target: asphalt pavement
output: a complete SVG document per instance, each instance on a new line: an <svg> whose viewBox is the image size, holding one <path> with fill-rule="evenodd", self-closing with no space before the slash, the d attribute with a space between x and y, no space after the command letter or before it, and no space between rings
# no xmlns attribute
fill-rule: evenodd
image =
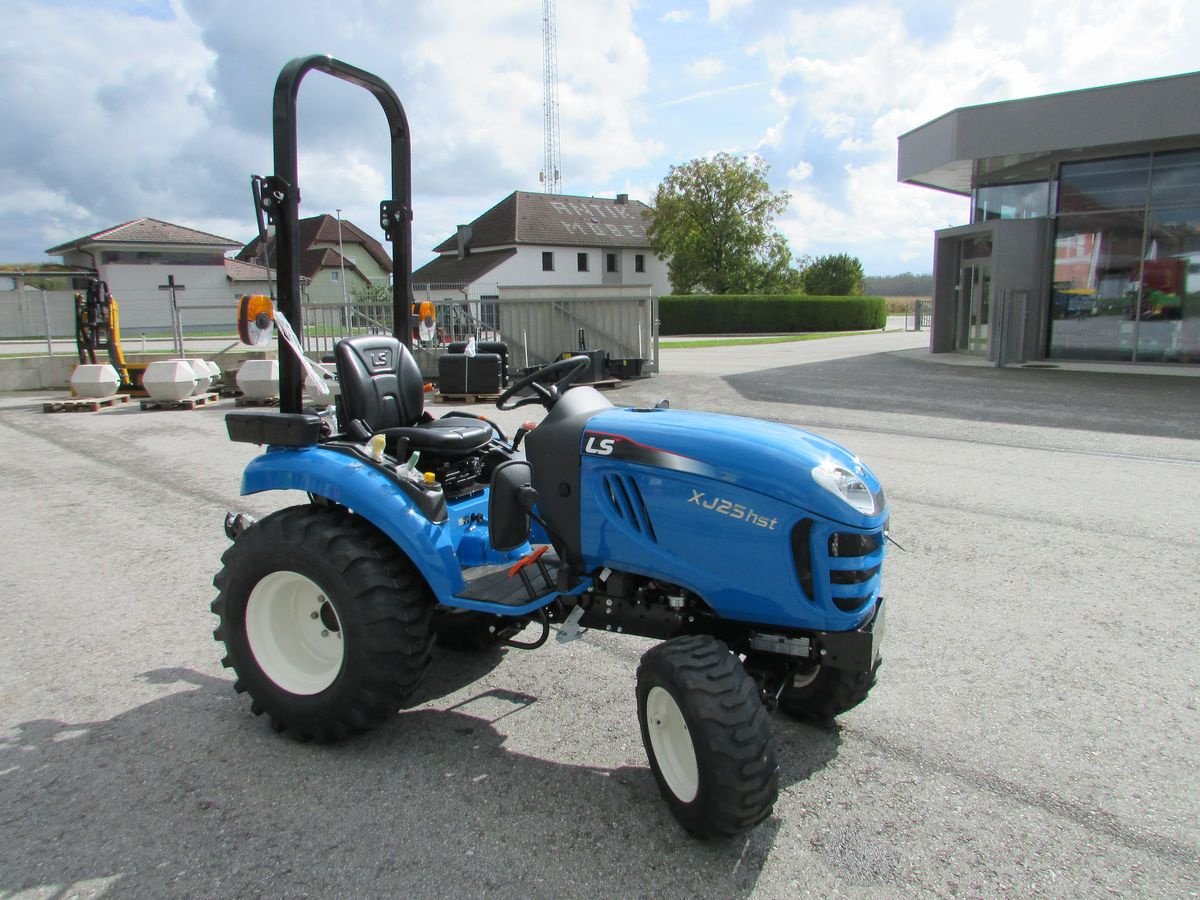
<svg viewBox="0 0 1200 900"><path fill-rule="evenodd" d="M781 767L781 795L770 820L742 838L698 843L681 831L658 796L637 731L633 675L648 641L591 632L570 645L471 656L443 651L411 707L374 732L333 748L299 744L274 734L233 689L209 613L227 509L263 514L304 496L238 494L240 473L258 449L226 440L222 418L233 402L187 411L141 411L135 404L93 414L42 414L43 393L0 394L6 649L0 659L0 897L878 897L911 896L1196 897L1200 892L1200 679L1196 665L1200 624L1192 583L1200 556L1200 435L1195 427L1197 380L1147 376L954 367L913 351L921 340L903 332L774 346L662 351L663 374L610 392L619 405L655 403L762 417L808 427L852 447L887 485L897 542L884 567L890 625L878 687L829 731L773 717ZM532 407L497 416L508 428L541 412Z"/></svg>

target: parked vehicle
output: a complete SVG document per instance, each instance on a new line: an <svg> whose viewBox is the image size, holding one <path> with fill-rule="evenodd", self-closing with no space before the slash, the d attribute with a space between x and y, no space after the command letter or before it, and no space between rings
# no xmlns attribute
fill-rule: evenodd
<svg viewBox="0 0 1200 900"><path fill-rule="evenodd" d="M511 383L496 403L503 410L538 403L546 412L539 425L508 437L497 424L459 413L434 419L423 409L421 376L408 348L408 169L394 164L398 194L381 205L395 254L397 334L349 337L335 346L340 395L336 427L301 406L299 363L282 366L280 412L233 412L226 418L231 439L268 445L244 470L242 492L301 489L310 499L261 519L230 513L225 526L232 541L216 579L217 637L255 713L266 713L275 729L318 743L343 739L379 724L417 689L436 641L462 649L496 644L535 650L555 631L563 644L592 629L661 639L643 656L636 676L639 725L653 774L669 807L686 829L697 836L740 833L768 817L777 795L777 763L768 712L776 707L799 718L827 720L862 702L875 681L885 626L880 584L889 509L880 482L853 453L824 438L786 425L666 407L617 408L593 387L573 385L590 362L586 356L561 360ZM322 55L295 60L282 71L275 92L276 169L264 198L280 236L280 313L289 319L298 313L299 279L288 250L298 217L295 164L295 102L300 79L314 69L363 86L379 97L392 127L394 161L408 162L408 132L398 100L378 77Z"/></svg>

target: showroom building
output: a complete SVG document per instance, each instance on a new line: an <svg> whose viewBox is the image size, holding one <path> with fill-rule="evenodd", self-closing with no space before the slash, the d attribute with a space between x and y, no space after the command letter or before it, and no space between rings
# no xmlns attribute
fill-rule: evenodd
<svg viewBox="0 0 1200 900"><path fill-rule="evenodd" d="M998 364L1061 360L1200 365L1200 72L1169 77L957 109L899 137L898 181L971 197L971 224L935 231L932 351L975 354Z"/></svg>

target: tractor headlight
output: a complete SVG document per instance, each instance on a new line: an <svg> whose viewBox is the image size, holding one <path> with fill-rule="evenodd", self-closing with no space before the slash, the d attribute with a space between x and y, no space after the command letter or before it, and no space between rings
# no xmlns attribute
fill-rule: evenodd
<svg viewBox="0 0 1200 900"><path fill-rule="evenodd" d="M837 496L858 512L868 516L875 515L882 511L885 502L882 490L874 495L865 482L857 475L845 467L832 462L827 462L814 468L811 473L815 482Z"/></svg>

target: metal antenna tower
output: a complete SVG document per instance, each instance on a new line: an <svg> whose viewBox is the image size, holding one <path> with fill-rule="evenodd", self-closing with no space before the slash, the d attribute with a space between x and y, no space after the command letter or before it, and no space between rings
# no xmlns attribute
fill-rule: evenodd
<svg viewBox="0 0 1200 900"><path fill-rule="evenodd" d="M540 177L544 193L562 194L562 186L560 169L561 163L559 128L559 107L557 41L554 0L542 0L543 35L544 111L544 162Z"/></svg>

